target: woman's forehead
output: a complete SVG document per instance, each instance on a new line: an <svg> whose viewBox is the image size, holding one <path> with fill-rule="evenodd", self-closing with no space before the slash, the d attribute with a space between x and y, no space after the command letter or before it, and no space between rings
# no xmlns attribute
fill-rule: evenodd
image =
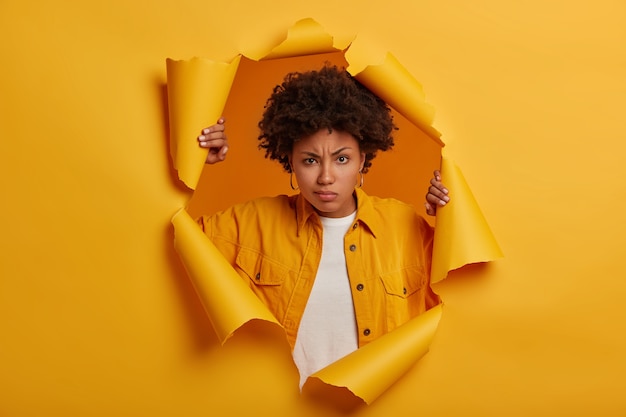
<svg viewBox="0 0 626 417"><path fill-rule="evenodd" d="M313 134L305 137L295 142L293 148L295 152L308 151L323 151L332 153L340 149L353 150L359 150L359 142L349 133L336 130L321 129Z"/></svg>

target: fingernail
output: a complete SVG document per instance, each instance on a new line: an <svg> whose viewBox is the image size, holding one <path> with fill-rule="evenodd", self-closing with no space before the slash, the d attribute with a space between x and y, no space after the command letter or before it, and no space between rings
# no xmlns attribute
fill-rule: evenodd
<svg viewBox="0 0 626 417"><path fill-rule="evenodd" d="M205 134L206 134L210 133L210 129L208 128L204 128L206 129L203 129L202 133Z"/></svg>
<svg viewBox="0 0 626 417"><path fill-rule="evenodd" d="M223 150L223 155L225 156L228 151L228 147L224 147Z"/></svg>
<svg viewBox="0 0 626 417"><path fill-rule="evenodd" d="M198 138L199 141L204 141L206 139L204 135L200 135Z"/></svg>
<svg viewBox="0 0 626 417"><path fill-rule="evenodd" d="M441 206L445 206L446 204L446 202L442 200L440 200L439 203Z"/></svg>
<svg viewBox="0 0 626 417"><path fill-rule="evenodd" d="M446 194L448 194L448 189L446 188L445 187L442 191Z"/></svg>
<svg viewBox="0 0 626 417"><path fill-rule="evenodd" d="M450 200L451 199L447 196L444 196L443 199L445 202L449 202Z"/></svg>

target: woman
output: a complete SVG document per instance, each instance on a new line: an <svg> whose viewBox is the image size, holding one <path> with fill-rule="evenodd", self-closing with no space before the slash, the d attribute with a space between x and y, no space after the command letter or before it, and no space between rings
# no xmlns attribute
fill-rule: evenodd
<svg viewBox="0 0 626 417"><path fill-rule="evenodd" d="M281 85L275 87L260 122L259 147L265 150L266 157L278 161L289 174L292 188L300 192L294 195L262 198L234 206L217 215L200 217L199 222L204 231L235 269L284 326L303 385L309 375L395 328L439 303L439 298L431 291L429 278L433 230L411 206L393 199L384 199L368 196L361 188L366 173L378 151L386 151L393 146L392 131L396 129L388 106L344 70L326 65L319 71L289 74ZM198 139L200 146L209 149L206 163L213 164L225 160L229 142L224 131L224 119L219 119L217 124L203 130ZM437 208L450 200L436 170L426 197L426 211L433 216Z"/></svg>

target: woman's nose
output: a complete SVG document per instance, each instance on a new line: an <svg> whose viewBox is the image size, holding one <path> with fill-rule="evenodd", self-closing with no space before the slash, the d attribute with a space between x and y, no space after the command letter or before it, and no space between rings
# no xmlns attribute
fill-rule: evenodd
<svg viewBox="0 0 626 417"><path fill-rule="evenodd" d="M320 168L320 172L317 180L318 184L330 184L334 182L334 175L332 171L332 167L328 164L322 164Z"/></svg>

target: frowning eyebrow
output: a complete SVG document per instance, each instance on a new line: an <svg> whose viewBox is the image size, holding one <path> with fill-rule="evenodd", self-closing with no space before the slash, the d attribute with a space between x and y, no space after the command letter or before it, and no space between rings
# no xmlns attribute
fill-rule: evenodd
<svg viewBox="0 0 626 417"><path fill-rule="evenodd" d="M331 156L335 156L345 151L346 150L351 150L352 148L348 146L344 147L343 147L331 153ZM301 153L308 156L318 158L322 157L321 156L313 152L309 151L302 151Z"/></svg>

